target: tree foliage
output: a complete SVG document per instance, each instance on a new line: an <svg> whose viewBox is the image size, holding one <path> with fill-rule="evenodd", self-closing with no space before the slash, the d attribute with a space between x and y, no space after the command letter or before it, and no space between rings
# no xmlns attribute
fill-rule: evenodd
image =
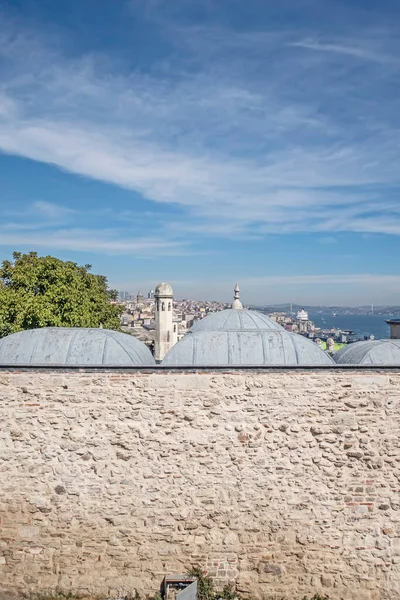
<svg viewBox="0 0 400 600"><path fill-rule="evenodd" d="M0 270L0 337L22 330L53 326L76 327L97 327L101 325L105 328L118 329L120 324L121 307L111 304L110 300L116 298L116 291L108 289L106 277L90 273L91 265L80 266L70 261L65 262L51 256L39 257L35 251L25 254L14 252L12 261L3 261Z"/></svg>

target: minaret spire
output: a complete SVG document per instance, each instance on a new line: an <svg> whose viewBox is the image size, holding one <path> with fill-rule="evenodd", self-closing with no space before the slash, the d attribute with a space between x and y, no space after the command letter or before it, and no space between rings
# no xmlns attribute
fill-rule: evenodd
<svg viewBox="0 0 400 600"><path fill-rule="evenodd" d="M234 289L234 299L232 305L232 309L238 309L236 310L243 309L243 306L240 300L239 294L240 290L237 282Z"/></svg>

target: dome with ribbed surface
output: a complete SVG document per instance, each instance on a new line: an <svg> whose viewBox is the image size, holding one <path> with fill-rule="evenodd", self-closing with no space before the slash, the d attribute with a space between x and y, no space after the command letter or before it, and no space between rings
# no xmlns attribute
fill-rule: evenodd
<svg viewBox="0 0 400 600"><path fill-rule="evenodd" d="M334 354L334 359L337 364L356 364L363 365L400 366L400 340L388 340L364 341L356 342L346 346Z"/></svg>
<svg viewBox="0 0 400 600"><path fill-rule="evenodd" d="M194 325L186 336L169 351L162 362L163 365L178 366L222 366L226 365L237 366L248 366L273 365L277 366L314 365L332 365L333 361L318 345L303 336L288 332L269 317L255 311L228 309L208 316Z"/></svg>
<svg viewBox="0 0 400 600"><path fill-rule="evenodd" d="M195 323L190 330L193 333L209 331L271 331L269 330L285 331L279 324L267 316L259 312L250 310L240 309L242 310L232 309L229 309L213 313Z"/></svg>
<svg viewBox="0 0 400 600"><path fill-rule="evenodd" d="M130 335L110 330L93 328L74 328L52 327L21 331L0 339L0 364L9 366L16 365L30 365L103 366L119 366L123 367L156 365L154 359L150 351L143 342Z"/></svg>

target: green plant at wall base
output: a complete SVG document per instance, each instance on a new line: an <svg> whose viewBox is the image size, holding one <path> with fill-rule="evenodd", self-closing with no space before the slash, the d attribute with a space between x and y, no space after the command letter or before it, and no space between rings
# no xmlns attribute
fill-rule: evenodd
<svg viewBox="0 0 400 600"><path fill-rule="evenodd" d="M197 566L194 566L189 569L188 574L189 576L197 578L198 584L197 600L241 600L244 598L234 589L233 585L229 584L224 587L222 591L216 591L214 587L214 582L212 578L203 571L201 567ZM308 599L305 595L301 600L329 600L327 595L322 596L318 593ZM293 598L293 600L299 600L301 599Z"/></svg>
<svg viewBox="0 0 400 600"><path fill-rule="evenodd" d="M35 251L25 254L14 252L12 261L3 261L0 270L0 337L24 330L45 327L102 327L110 329L119 329L122 308L110 302L117 292L108 289L107 279L103 276L90 273L91 265L80 266L70 261L63 261L51 256L39 257Z"/></svg>
<svg viewBox="0 0 400 600"><path fill-rule="evenodd" d="M109 597L98 595L93 595L76 592L64 592L60 590L51 591L40 593L30 593L23 596L26 600L114 600L113 597ZM161 593L141 595L137 590L132 594L127 594L123 596L123 600L163 600ZM122 600L119 597L118 600Z"/></svg>
<svg viewBox="0 0 400 600"><path fill-rule="evenodd" d="M211 578L204 575L201 570L201 574L198 578L198 593L197 600L241 600L242 597L230 586L225 586L222 592L218 592L214 591L213 583ZM32 594L26 594L24 597L28 600L113 600L113 598L107 598L99 596L90 596L82 594L69 592L56 591L51 592ZM143 596L136 590L135 593L124 596L124 600L164 600L160 592L153 595L148 594ZM322 596L318 593L310 598L304 596L301 600L329 600L328 596ZM190 575L198 577L191 569ZM297 598L292 599L297 600Z"/></svg>
<svg viewBox="0 0 400 600"><path fill-rule="evenodd" d="M83 600L83 596L78 593L69 592L65 592L61 590L55 589L56 590L39 593L33 593L25 594L24 597L28 600Z"/></svg>
<svg viewBox="0 0 400 600"><path fill-rule="evenodd" d="M196 577L198 583L197 600L243 600L243 597L230 585L226 585L222 591L215 591L213 579L209 576L198 565L190 568L187 574L191 577ZM90 596L83 594L54 590L53 592L30 594L25 595L26 600L113 600L113 598L109 598ZM163 600L161 593L141 595L137 590L132 594L128 594L124 596L124 600ZM317 593L310 598L304 596L301 600L329 600L328 595L323 596ZM293 600L300 600L294 597Z"/></svg>
<svg viewBox="0 0 400 600"><path fill-rule="evenodd" d="M189 576L197 578L198 585L197 592L197 600L213 600L215 597L214 587L214 583L211 577L204 573L200 566L193 566L189 569L188 574Z"/></svg>
<svg viewBox="0 0 400 600"><path fill-rule="evenodd" d="M129 595L124 596L124 600L163 600L162 596L160 592L158 592L153 595L146 594L145 596L141 596L141 595L136 589L135 592L133 596ZM106 599L109 600L111 599Z"/></svg>
<svg viewBox="0 0 400 600"><path fill-rule="evenodd" d="M197 596L197 600L238 600L242 597L234 590L233 586L229 584L225 586L222 591L216 591L214 588L214 584L213 580L209 575L205 574L201 567L193 566L188 573L191 577L196 577L198 582Z"/></svg>

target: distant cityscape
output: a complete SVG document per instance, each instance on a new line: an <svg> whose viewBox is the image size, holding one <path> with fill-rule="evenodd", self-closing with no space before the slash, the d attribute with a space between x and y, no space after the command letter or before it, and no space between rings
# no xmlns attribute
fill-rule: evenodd
<svg viewBox="0 0 400 600"><path fill-rule="evenodd" d="M368 305L355 307L347 306L338 306L302 305L290 303L270 305L252 305L247 307L267 314L287 330L307 337L313 340L325 350L334 353L344 345L363 339L374 339L373 335L357 337L351 329L345 329L337 327L318 327L310 317L308 313L334 316L341 315L366 315L387 316L400 314L400 306L380 306ZM155 305L154 290L150 290L144 295L140 290L136 295L126 291L119 291L116 303L123 305L124 310L121 316L121 326L123 330L135 336L153 350L155 339ZM186 334L195 323L210 314L230 308L231 303L222 303L217 301L185 299L179 300L173 299L173 322L178 341Z"/></svg>
<svg viewBox="0 0 400 600"><path fill-rule="evenodd" d="M153 349L155 338L155 305L154 290L150 290L145 295L140 291L135 295L125 291L119 291L117 303L124 305L124 311L121 316L121 325L123 330L130 333ZM208 301L187 299L177 300L173 299L173 323L177 330L177 340L179 341L185 335L195 322L203 318L209 314L223 310L231 306L231 303L222 303L214 301Z"/></svg>

